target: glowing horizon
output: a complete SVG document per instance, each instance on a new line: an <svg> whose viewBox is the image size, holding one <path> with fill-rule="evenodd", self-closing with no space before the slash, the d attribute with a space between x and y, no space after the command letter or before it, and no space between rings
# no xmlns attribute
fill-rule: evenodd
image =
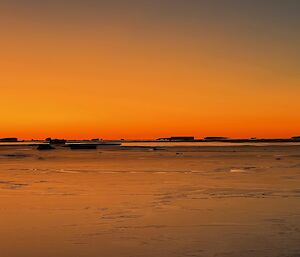
<svg viewBox="0 0 300 257"><path fill-rule="evenodd" d="M252 137L289 137L300 135L299 109L300 81L299 68L300 38L299 31L300 19L298 13L300 5L298 1L246 1L242 4L237 1L168 1L130 1L126 4L121 1L97 1L88 4L84 1L72 1L72 5L64 1L12 1L0 4L1 57L0 61L1 111L0 138L14 136L25 139L53 137L62 138L111 138L142 139L186 135L191 135L200 138L205 136Z"/></svg>

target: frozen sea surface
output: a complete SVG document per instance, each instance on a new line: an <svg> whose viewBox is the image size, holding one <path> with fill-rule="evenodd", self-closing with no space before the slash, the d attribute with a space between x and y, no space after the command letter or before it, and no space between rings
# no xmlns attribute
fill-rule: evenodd
<svg viewBox="0 0 300 257"><path fill-rule="evenodd" d="M100 148L96 150L72 150L65 148L49 151L38 151L31 147L0 147L0 247L1 257L97 257L101 256L110 257L186 257L196 256L237 257L300 257L300 146L210 146L204 147L179 145L171 147L166 146L146 147Z"/></svg>

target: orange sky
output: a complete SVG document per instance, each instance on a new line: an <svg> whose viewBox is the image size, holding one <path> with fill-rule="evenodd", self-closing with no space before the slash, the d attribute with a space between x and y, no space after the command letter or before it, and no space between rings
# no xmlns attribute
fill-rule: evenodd
<svg viewBox="0 0 300 257"><path fill-rule="evenodd" d="M98 137L105 138L151 138L175 135L193 135L199 137L214 135L237 137L287 137L300 134L300 120L299 29L299 19L294 11L287 16L283 7L292 8L293 0L268 9L268 13L260 12L259 1L253 1L252 7L238 5L239 12L235 13L217 4L211 6L207 3L208 12L203 13L203 6L193 6L194 1L180 6L168 0L170 6L160 6L156 3L150 6L130 5L122 12L114 5L103 8L85 6L84 1L77 1L73 9L65 6L56 7L57 2L38 5L36 1L28 1L28 5L4 5L0 7L1 56L0 60L1 110L0 137L15 136L26 139L47 137L84 138Z"/></svg>

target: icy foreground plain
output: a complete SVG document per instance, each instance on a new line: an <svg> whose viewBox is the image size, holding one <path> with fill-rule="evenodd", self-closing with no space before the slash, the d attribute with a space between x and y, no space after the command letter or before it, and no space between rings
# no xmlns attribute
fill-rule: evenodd
<svg viewBox="0 0 300 257"><path fill-rule="evenodd" d="M0 151L0 251L1 257L161 257L211 257L300 257L300 146L225 146L197 147L182 146L174 147L146 147L108 148L93 150L72 150L65 148L49 151L39 151L28 146L8 147L1 146Z"/></svg>

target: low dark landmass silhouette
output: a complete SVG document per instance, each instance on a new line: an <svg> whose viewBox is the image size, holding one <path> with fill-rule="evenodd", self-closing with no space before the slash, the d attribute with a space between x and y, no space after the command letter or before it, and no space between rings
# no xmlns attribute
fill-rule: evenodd
<svg viewBox="0 0 300 257"><path fill-rule="evenodd" d="M18 138L17 138L11 137L13 138L0 138L0 142L18 142Z"/></svg>
<svg viewBox="0 0 300 257"><path fill-rule="evenodd" d="M230 139L228 137L216 136L208 136L210 137L205 137L204 140L209 141L222 141Z"/></svg>
<svg viewBox="0 0 300 257"><path fill-rule="evenodd" d="M165 138L159 138L156 140L163 141L194 141L195 139L195 137L193 136L171 136L173 137Z"/></svg>
<svg viewBox="0 0 300 257"><path fill-rule="evenodd" d="M252 143L269 142L269 143L276 142L300 142L300 136L296 136L289 138L258 138L254 137L250 138L237 138L239 139L220 136L211 136L205 137L202 139L196 139L195 137L191 136L174 137L172 136L173 137L161 138L156 139L156 141L178 142L220 142L239 143L243 143L250 142L248 143L254 142ZM149 142L152 140L144 140Z"/></svg>
<svg viewBox="0 0 300 257"><path fill-rule="evenodd" d="M232 138L220 136L209 136L202 139L198 139L193 136L172 136L170 137L164 137L152 140L151 139L147 140L128 140L124 139L116 140L106 140L97 138L81 140L72 140L52 138L47 138L44 140L20 140L14 137L8 138L0 138L1 146L10 145L24 145L35 146L40 145L39 148L40 150L44 150L48 147L50 150L50 146L44 146L44 144L54 146L70 147L71 144L76 145L81 144L78 146L73 146L73 148L84 148L87 144L86 148L91 148L94 146L89 146L90 144L100 146L119 146L125 143L130 143L155 142L159 143L168 142L172 143L181 142L187 142L191 143L196 142L210 142L233 143L300 143L300 136L294 136L290 138L254 138L256 137L248 138Z"/></svg>
<svg viewBox="0 0 300 257"><path fill-rule="evenodd" d="M46 140L45 141L50 143L51 144L64 144L68 141L65 139L58 139L46 138Z"/></svg>

